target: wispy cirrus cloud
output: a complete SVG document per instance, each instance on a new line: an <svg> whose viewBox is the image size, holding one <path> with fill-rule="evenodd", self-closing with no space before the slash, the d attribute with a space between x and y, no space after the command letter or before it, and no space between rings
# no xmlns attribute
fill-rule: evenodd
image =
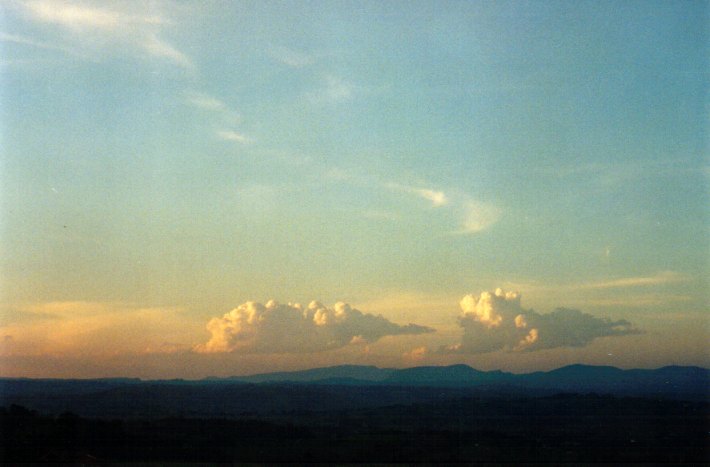
<svg viewBox="0 0 710 467"><path fill-rule="evenodd" d="M205 110L217 112L226 112L230 110L224 102L210 95L198 92L189 91L185 93L185 99L192 106Z"/></svg>
<svg viewBox="0 0 710 467"><path fill-rule="evenodd" d="M645 288L655 286L660 286L684 283L692 281L692 277L686 274L675 271L660 271L656 273L643 276L621 277L605 280L582 282L563 284L544 284L532 282L510 282L506 283L506 287L511 287L519 290L534 291L542 291L563 290L567 291L582 290L589 290L587 291L638 288Z"/></svg>
<svg viewBox="0 0 710 467"><path fill-rule="evenodd" d="M516 281L502 283L504 287L522 291L530 297L534 297L537 301L560 300L567 306L600 307L625 307L636 308L645 307L678 306L695 300L692 293L687 287L692 285L694 278L690 275L674 271L660 271L653 274L625 277L616 277L604 280L597 280L569 283L551 283Z"/></svg>
<svg viewBox="0 0 710 467"><path fill-rule="evenodd" d="M229 128L238 124L241 120L240 115L229 107L225 102L215 97L205 93L192 91L187 91L183 94L186 103L196 108L209 113L214 117L215 122L220 122L215 125L219 128L213 133L217 138L222 140L246 144L253 142L252 139L240 132Z"/></svg>
<svg viewBox="0 0 710 467"><path fill-rule="evenodd" d="M150 14L141 14L141 10L147 11L149 7L136 3L92 3L77 1L32 0L24 2L13 2L9 4L35 25L44 26L43 35L55 35L59 42L64 43L56 49L75 55L84 55L91 50L99 50L104 54L108 50L118 53L124 53L128 50L138 54L160 59L186 69L194 68L191 58L161 36L162 28L173 24L166 17L153 13L154 8L150 8ZM37 47L46 42L26 37L28 45L32 41Z"/></svg>
<svg viewBox="0 0 710 467"><path fill-rule="evenodd" d="M572 287L580 289L602 289L617 288L640 287L686 282L690 280L690 276L672 271L662 271L650 276L642 276L621 278L605 281L578 284Z"/></svg>
<svg viewBox="0 0 710 467"><path fill-rule="evenodd" d="M463 201L458 209L462 225L460 229L451 233L463 235L478 233L490 227L499 221L503 212L501 208L492 204L470 199Z"/></svg>
<svg viewBox="0 0 710 467"><path fill-rule="evenodd" d="M217 137L225 141L230 141L239 143L243 144L247 144L252 142L252 140L246 136L242 134L232 130L218 130L216 133Z"/></svg>
<svg viewBox="0 0 710 467"><path fill-rule="evenodd" d="M271 48L270 48L268 52L271 57L277 61L292 68L300 68L305 67L314 63L316 59L311 55L291 48L280 46L276 46Z"/></svg>
<svg viewBox="0 0 710 467"><path fill-rule="evenodd" d="M142 16L91 6L84 2L74 1L32 0L21 3L33 16L42 21L59 24L72 29L81 29L86 28L97 29L114 30L128 24L165 24L165 20L158 16Z"/></svg>
<svg viewBox="0 0 710 467"><path fill-rule="evenodd" d="M350 82L340 77L333 75L327 75L324 79L323 85L319 88L308 93L307 97L310 102L317 105L330 104L337 104L351 101L355 97L356 91L356 86Z"/></svg>
<svg viewBox="0 0 710 467"><path fill-rule="evenodd" d="M175 64L188 69L193 68L192 60L186 55L170 44L160 38L155 34L149 34L142 42L141 44L151 55L162 58L167 59Z"/></svg>
<svg viewBox="0 0 710 467"><path fill-rule="evenodd" d="M435 208L448 207L461 227L448 233L457 235L465 235L478 233L490 227L499 221L503 212L501 208L493 204L476 200L469 196L455 191L451 193L430 188L416 187L392 182L384 184L387 189L394 191L414 195L431 203L431 207Z"/></svg>
<svg viewBox="0 0 710 467"><path fill-rule="evenodd" d="M58 51L81 58L87 58L86 56L71 48L60 45L54 43L36 40L28 37L12 34L8 34L0 32L0 41L5 42L29 46L35 48L54 51Z"/></svg>
<svg viewBox="0 0 710 467"><path fill-rule="evenodd" d="M408 186L393 182L391 182L384 185L391 190L415 195L432 203L432 207L439 207L447 205L450 201L447 195L442 191L426 188L420 188Z"/></svg>

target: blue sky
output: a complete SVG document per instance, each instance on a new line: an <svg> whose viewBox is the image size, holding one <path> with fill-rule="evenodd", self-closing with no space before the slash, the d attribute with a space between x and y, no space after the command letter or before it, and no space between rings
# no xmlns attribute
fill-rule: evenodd
<svg viewBox="0 0 710 467"><path fill-rule="evenodd" d="M102 375L128 373L148 377L243 373L263 366L278 369L350 362L395 366L464 362L479 367L521 371L552 367L572 361L623 366L709 365L706 348L708 291L707 2L82 2L9 0L0 4L0 175L3 366L7 375ZM555 308L582 310L584 320L573 314L549 315ZM297 342L322 342L324 348L300 348ZM275 325L245 325L250 316ZM468 294L480 305L458 304Z"/></svg>

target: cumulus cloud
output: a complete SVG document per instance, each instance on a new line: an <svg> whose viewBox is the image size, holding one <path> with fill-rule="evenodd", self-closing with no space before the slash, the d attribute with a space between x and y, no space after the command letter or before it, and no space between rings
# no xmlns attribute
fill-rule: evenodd
<svg viewBox="0 0 710 467"><path fill-rule="evenodd" d="M421 334L435 331L430 328L413 324L402 326L391 322L382 316L363 313L347 304L340 302L329 308L316 301L311 302L307 307L297 304L280 304L272 300L264 304L248 301L221 317L212 318L207 325L207 329L211 334L209 341L194 348L196 352L230 352L235 351L261 353L304 352L319 351L343 347L349 344L360 344L373 342L385 336L409 334Z"/></svg>
<svg viewBox="0 0 710 467"><path fill-rule="evenodd" d="M458 321L464 332L461 343L441 349L445 352L462 353L481 353L499 350L520 351L530 351L562 347L583 347L592 342L595 338L607 336L620 336L639 333L630 322L623 320L613 321L606 318L601 318L573 309L559 308L548 314L541 314L531 309L524 309L521 305L521 295L515 292L506 292L498 288L495 292L482 292L480 296L466 295L460 302L461 312Z"/></svg>

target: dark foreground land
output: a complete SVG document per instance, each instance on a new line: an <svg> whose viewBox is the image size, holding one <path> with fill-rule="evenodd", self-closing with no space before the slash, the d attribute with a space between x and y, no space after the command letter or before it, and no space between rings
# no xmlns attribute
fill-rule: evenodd
<svg viewBox="0 0 710 467"><path fill-rule="evenodd" d="M386 462L428 463L471 462L516 463L520 462L565 463L597 462L702 464L710 461L709 402L588 394L561 394L532 397L443 391L439 388L418 388L417 397L410 403L363 407L358 404L323 410L304 409L255 411L225 416L125 416L121 418L86 417L70 412L57 414L39 413L19 405L10 405L0 409L0 460L6 464L22 462L210 462ZM276 385L249 385L254 407L259 407L259 393L292 395L311 390L315 399L342 392L357 394L365 389L355 386L334 386L333 393L308 386Z"/></svg>

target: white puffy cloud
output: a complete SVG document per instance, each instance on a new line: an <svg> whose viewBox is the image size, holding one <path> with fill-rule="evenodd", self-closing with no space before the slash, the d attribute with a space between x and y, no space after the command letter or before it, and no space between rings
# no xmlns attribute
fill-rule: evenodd
<svg viewBox="0 0 710 467"><path fill-rule="evenodd" d="M244 303L223 316L211 319L207 324L207 328L211 334L209 341L194 348L196 352L229 352L233 351L270 353L319 351L338 348L351 344L359 344L373 342L384 336L433 332L433 329L413 324L402 326L391 322L380 315L366 314L345 303L340 302L329 308L314 300L306 308L298 304L283 305L272 300L264 304L253 302Z"/></svg>
<svg viewBox="0 0 710 467"><path fill-rule="evenodd" d="M460 302L461 312L458 321L464 332L461 343L441 349L443 352L466 353L481 353L499 350L520 351L529 351L561 347L583 347L598 337L611 336L620 336L639 333L627 320L612 321L606 318L601 318L573 309L559 308L548 314L541 314L531 309L527 310L522 307L520 294L498 289L494 292L482 292L480 296L466 295Z"/></svg>

